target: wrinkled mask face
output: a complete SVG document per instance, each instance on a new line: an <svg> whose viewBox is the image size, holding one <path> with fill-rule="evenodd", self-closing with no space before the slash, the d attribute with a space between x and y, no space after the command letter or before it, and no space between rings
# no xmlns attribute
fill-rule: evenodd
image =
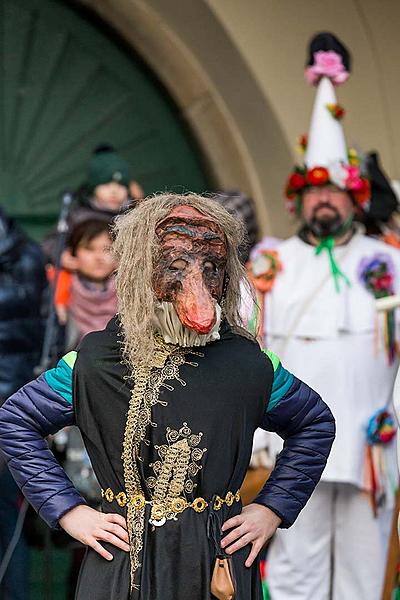
<svg viewBox="0 0 400 600"><path fill-rule="evenodd" d="M223 292L227 255L225 236L219 226L215 222L192 207L186 206L178 206L173 209L168 216L157 225L156 232L160 246L160 257L154 271L153 287L158 300L172 303L182 324L200 334L206 334L212 329L216 321L216 303L220 302Z"/></svg>

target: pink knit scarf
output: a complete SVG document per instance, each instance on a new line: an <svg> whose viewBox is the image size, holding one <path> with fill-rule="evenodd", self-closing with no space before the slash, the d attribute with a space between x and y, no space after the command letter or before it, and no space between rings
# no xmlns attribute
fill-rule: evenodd
<svg viewBox="0 0 400 600"><path fill-rule="evenodd" d="M90 332L104 329L110 319L114 316L117 311L117 300L114 276L109 279L105 290L94 289L90 289L84 286L77 275L72 275L71 290L71 296L69 308L72 319L79 331L79 339Z"/></svg>

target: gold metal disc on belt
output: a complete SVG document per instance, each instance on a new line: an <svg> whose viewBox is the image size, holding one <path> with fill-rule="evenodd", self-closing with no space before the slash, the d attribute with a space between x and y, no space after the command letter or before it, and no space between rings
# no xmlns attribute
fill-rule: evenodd
<svg viewBox="0 0 400 600"><path fill-rule="evenodd" d="M217 495L215 498L213 506L213 509L216 511L220 510L222 506L224 501L223 500L220 496Z"/></svg>
<svg viewBox="0 0 400 600"><path fill-rule="evenodd" d="M114 495L113 491L109 488L107 488L104 495L105 495L106 500L111 503L114 499Z"/></svg>
<svg viewBox="0 0 400 600"><path fill-rule="evenodd" d="M234 494L231 492L229 492L226 494L225 501L227 505L227 506L231 506L233 504L234 500Z"/></svg>
<svg viewBox="0 0 400 600"><path fill-rule="evenodd" d="M181 513L187 508L188 504L188 503L185 498L180 497L172 499L171 504L171 508L174 513Z"/></svg>
<svg viewBox="0 0 400 600"><path fill-rule="evenodd" d="M193 501L191 505L193 509L194 510L199 513L204 511L208 504L202 497L198 497Z"/></svg>
<svg viewBox="0 0 400 600"><path fill-rule="evenodd" d="M140 510L145 504L145 497L141 494L137 494L133 496L131 501L133 506L136 510Z"/></svg>
<svg viewBox="0 0 400 600"><path fill-rule="evenodd" d="M115 498L117 502L120 507L125 507L125 506L127 502L127 497L125 493L126 492L119 492L115 497Z"/></svg>
<svg viewBox="0 0 400 600"><path fill-rule="evenodd" d="M151 518L156 521L161 521L165 516L165 510L163 506L159 504L156 504L152 506L151 513Z"/></svg>

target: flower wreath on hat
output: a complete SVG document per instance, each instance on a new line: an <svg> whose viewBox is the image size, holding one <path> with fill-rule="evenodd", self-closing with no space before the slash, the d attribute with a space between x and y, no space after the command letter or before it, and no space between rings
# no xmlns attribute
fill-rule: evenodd
<svg viewBox="0 0 400 600"><path fill-rule="evenodd" d="M343 107L336 103L334 88L348 80L350 68L350 57L346 48L331 34L319 34L311 41L309 61L304 74L308 82L319 88L316 96L309 140L304 134L299 141L301 151L306 154L303 166L295 166L286 182L285 191L289 213L300 213L303 192L310 187L326 186L330 184L350 193L357 206L363 210L367 209L370 196L370 184L368 179L362 172L360 160L354 150L347 151L343 131L340 122L345 113ZM309 152L308 143L312 144L312 159L309 165ZM327 149L326 136L332 144ZM317 163L321 153L321 164Z"/></svg>
<svg viewBox="0 0 400 600"><path fill-rule="evenodd" d="M306 166L295 166L287 181L285 189L285 194L287 202L287 208L290 213L297 213L300 211L302 196L305 190L310 187L317 187L332 184L345 191L349 192L357 205L364 210L367 208L370 197L370 183L368 179L361 174L361 170L359 165L338 162L329 166L329 168L322 166L315 166L308 170Z"/></svg>

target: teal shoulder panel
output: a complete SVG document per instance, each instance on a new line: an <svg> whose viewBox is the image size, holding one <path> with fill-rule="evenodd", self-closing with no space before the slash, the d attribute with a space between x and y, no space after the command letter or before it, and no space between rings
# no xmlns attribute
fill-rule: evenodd
<svg viewBox="0 0 400 600"><path fill-rule="evenodd" d="M72 404L72 373L77 354L76 352L71 352L66 355L58 362L56 367L45 372L44 376L48 384L52 389L54 391L61 395L66 401Z"/></svg>
<svg viewBox="0 0 400 600"><path fill-rule="evenodd" d="M279 403L289 390L292 385L294 378L293 374L292 374L283 367L278 356L273 353L272 351L263 349L263 351L271 361L274 369L274 379L272 387L271 394L267 408L267 412L274 408Z"/></svg>

